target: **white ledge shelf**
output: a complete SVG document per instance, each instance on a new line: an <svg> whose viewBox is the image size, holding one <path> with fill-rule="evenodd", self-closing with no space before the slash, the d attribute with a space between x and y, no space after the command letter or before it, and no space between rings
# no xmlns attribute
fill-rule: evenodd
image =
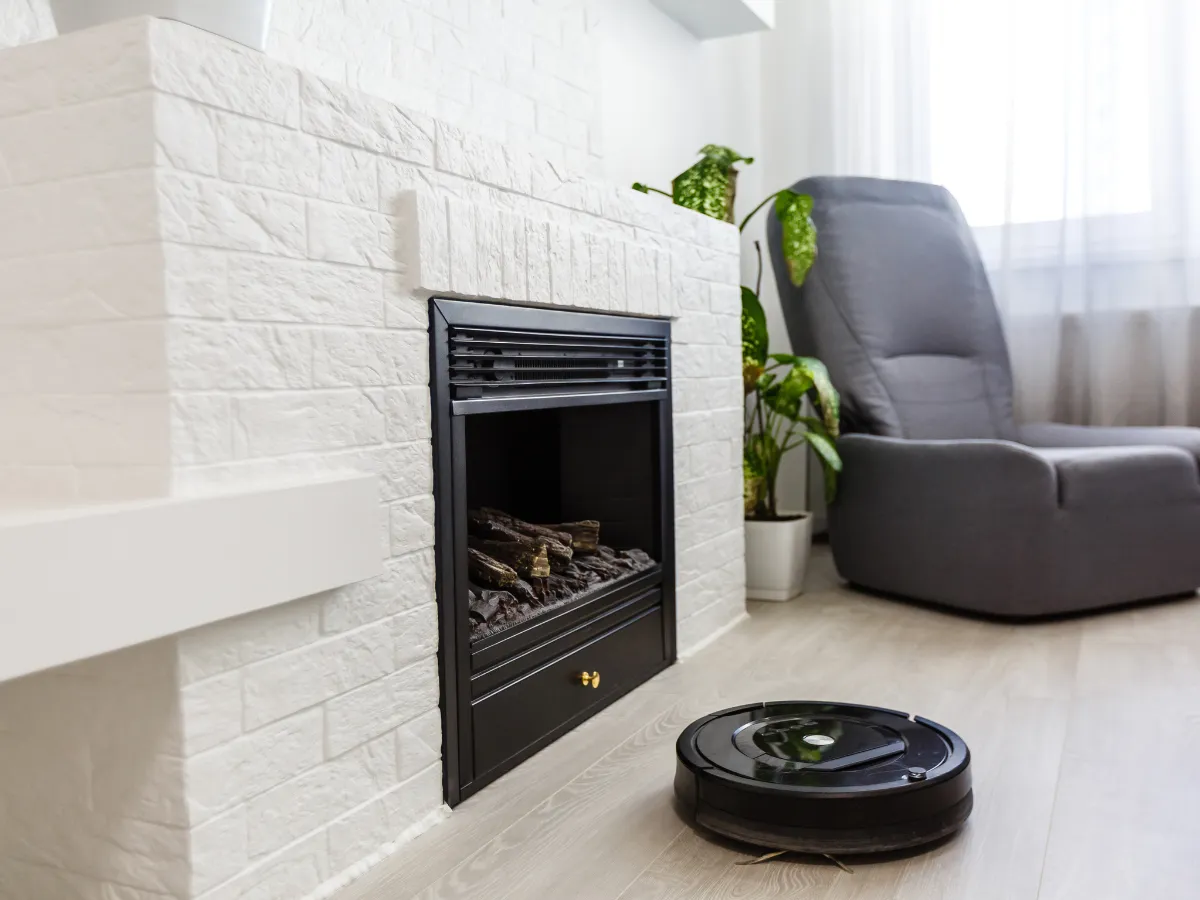
<svg viewBox="0 0 1200 900"><path fill-rule="evenodd" d="M382 572L377 478L367 474L198 497L183 497L0 517L0 681L133 645L369 578Z"/></svg>
<svg viewBox="0 0 1200 900"><path fill-rule="evenodd" d="M656 6L699 39L704 40L773 29L775 20L775 0L651 0Z"/></svg>

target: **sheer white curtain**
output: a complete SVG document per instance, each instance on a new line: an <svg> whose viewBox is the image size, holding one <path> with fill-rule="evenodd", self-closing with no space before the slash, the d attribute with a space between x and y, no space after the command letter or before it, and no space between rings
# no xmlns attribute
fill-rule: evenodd
<svg viewBox="0 0 1200 900"><path fill-rule="evenodd" d="M1016 377L1018 414L1024 419L1103 424L1200 424L1200 55L1200 0L828 0L820 19L829 32L830 141L835 172L938 181L954 192L974 228L1004 317Z"/></svg>

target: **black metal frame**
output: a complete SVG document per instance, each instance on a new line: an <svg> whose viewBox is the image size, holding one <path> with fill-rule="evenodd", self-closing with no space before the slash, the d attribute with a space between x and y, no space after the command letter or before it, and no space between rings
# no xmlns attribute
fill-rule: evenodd
<svg viewBox="0 0 1200 900"><path fill-rule="evenodd" d="M457 400L452 397L448 357L448 333L452 326L592 333L619 336L668 338L668 373L670 324L668 320L523 307L435 298L430 301L431 356L430 361L433 428L436 560L436 583L440 636L438 653L443 723L444 796L452 807L631 689L631 684L557 727L508 761L500 771L475 773L472 746L472 700L499 686L520 680L531 669L569 648L599 639L616 618L638 618L662 609L662 662L646 678L676 661L673 442L670 388L645 390L595 390L544 395ZM517 410L630 402L654 403L657 407L658 523L661 545L661 566L621 582L597 596L471 644L467 609L459 596L458 573L466 572L466 416Z"/></svg>

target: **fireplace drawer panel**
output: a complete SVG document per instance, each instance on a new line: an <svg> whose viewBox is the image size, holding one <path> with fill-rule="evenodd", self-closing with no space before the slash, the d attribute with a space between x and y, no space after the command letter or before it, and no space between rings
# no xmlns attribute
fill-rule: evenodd
<svg viewBox="0 0 1200 900"><path fill-rule="evenodd" d="M473 735L475 778L486 777L490 771L507 763L509 767L544 746L667 665L664 649L662 608L657 605L473 703ZM581 674L600 672L600 687L583 686Z"/></svg>

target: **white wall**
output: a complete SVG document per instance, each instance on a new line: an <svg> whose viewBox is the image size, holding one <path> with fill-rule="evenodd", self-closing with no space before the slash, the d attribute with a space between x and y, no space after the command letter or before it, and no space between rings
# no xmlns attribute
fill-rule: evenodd
<svg viewBox="0 0 1200 900"><path fill-rule="evenodd" d="M707 143L727 144L745 155L756 156L759 150L759 82L756 63L759 35L700 42L648 0L605 0L593 8L598 59L596 85L603 154L603 174L610 180L624 185L638 180L669 191L671 178L696 161L698 150ZM761 165L745 167L738 186L742 204L748 212L759 191Z"/></svg>

